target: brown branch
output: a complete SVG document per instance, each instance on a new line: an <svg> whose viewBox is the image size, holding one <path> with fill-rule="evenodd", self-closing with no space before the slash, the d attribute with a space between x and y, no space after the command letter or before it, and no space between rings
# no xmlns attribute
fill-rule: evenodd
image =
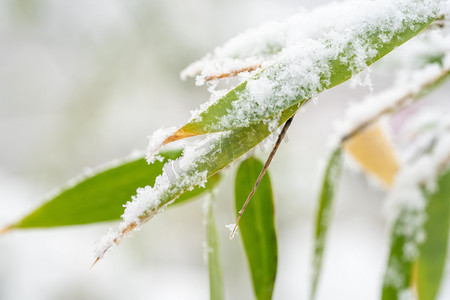
<svg viewBox="0 0 450 300"><path fill-rule="evenodd" d="M428 92L425 90L429 88L450 74L450 70L443 70L439 75L432 79L426 82L419 87L418 92L414 91L409 91L395 102L392 106L386 108L371 118L367 120L355 128L349 133L342 137L341 142L342 144L354 136L368 127L372 124L382 116L386 114L397 112L407 106L410 101L414 101L414 98L424 92L424 89L426 94Z"/></svg>
<svg viewBox="0 0 450 300"><path fill-rule="evenodd" d="M242 208L239 213L236 223L230 235L231 240L234 236L241 218L245 210L248 205L250 200L256 191L256 190L259 185L269 166L277 151L277 150L281 143L287 131L290 126L295 115L295 112L286 122L283 127L273 148L269 156L266 161L266 162L257 179L252 190L248 196Z"/></svg>
<svg viewBox="0 0 450 300"><path fill-rule="evenodd" d="M257 65L250 66L241 68L239 69L229 71L231 72L218 74L208 76L203 79L206 81L210 81L212 80L225 78L237 76L239 74L245 72L250 72L255 70L259 68L261 68L261 64L257 64Z"/></svg>

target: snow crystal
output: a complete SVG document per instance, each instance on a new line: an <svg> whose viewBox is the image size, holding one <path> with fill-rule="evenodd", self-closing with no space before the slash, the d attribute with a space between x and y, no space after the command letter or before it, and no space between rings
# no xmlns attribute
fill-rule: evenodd
<svg viewBox="0 0 450 300"><path fill-rule="evenodd" d="M173 127L169 128L161 128L155 131L152 135L148 137L149 139L149 144L148 144L146 160L147 160L148 164L152 164L155 160L160 160L161 162L161 158L156 156L155 155L166 139L174 133L177 129L176 127Z"/></svg>

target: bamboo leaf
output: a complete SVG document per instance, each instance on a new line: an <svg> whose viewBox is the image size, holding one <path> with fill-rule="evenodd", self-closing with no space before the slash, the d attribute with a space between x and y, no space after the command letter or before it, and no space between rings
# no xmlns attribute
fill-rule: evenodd
<svg viewBox="0 0 450 300"><path fill-rule="evenodd" d="M318 84L311 84L307 78L297 78L293 75L289 75L292 61L285 62L281 59L231 90L223 97L205 109L166 140L165 143L191 136L234 129L241 127L246 127L259 121L274 118L282 112L291 107L300 105L310 98L318 93L331 88L344 82L356 73L360 72L364 68L359 66L368 66L422 31L433 21L436 17L420 18L411 18L408 13L409 7L396 7L405 17L402 27L394 32L390 25L380 26L377 17L370 21L366 20L361 24L355 25L354 34L347 37L348 41L339 48L333 48L343 36L329 36L325 39L318 40L319 48L311 47L299 56L299 66L304 58L314 65L323 66L323 71L317 71L312 76L319 76ZM248 84L264 80L271 83L270 105L262 104L260 96L254 102ZM386 24L397 21L398 14L385 14ZM316 55L324 49L334 49L326 55ZM286 88L286 81L296 82L296 86ZM418 1L414 4L426 6L426 1ZM367 51L366 55L361 55L360 51Z"/></svg>
<svg viewBox="0 0 450 300"><path fill-rule="evenodd" d="M224 287L223 282L223 274L220 261L219 254L219 245L218 238L215 215L214 210L214 196L212 191L209 193L211 194L210 198L207 203L207 221L206 225L207 229L207 255L209 274L210 296L210 300L221 300L225 299Z"/></svg>
<svg viewBox="0 0 450 300"><path fill-rule="evenodd" d="M437 186L434 192L429 193L425 189L423 193L427 201L425 213L426 213L426 220L423 226L425 241L421 244L422 241L417 238L421 236L420 232L411 235L411 226L415 225L410 223L422 219L420 211L404 209L399 215L393 227L391 235L391 248L387 268L384 279L382 299L387 300L403 299L402 294L411 289L411 285L417 284L418 295L420 300L432 300L436 298L441 282L446 261L450 220L450 170L441 175L437 179ZM420 243L418 255L411 256L412 247Z"/></svg>
<svg viewBox="0 0 450 300"><path fill-rule="evenodd" d="M450 214L450 172L448 171L438 179L436 190L431 193L425 193L428 203L426 210L427 220L425 221L424 228L426 239L420 247L420 253L417 265L417 285L418 295L420 300L432 300L436 299L442 279L446 262L449 238Z"/></svg>
<svg viewBox="0 0 450 300"><path fill-rule="evenodd" d="M138 187L153 184L157 176L163 172L162 168L165 162L169 159L175 159L181 155L181 151L166 151L160 154L164 157L164 162L156 161L150 165L142 158L129 161L86 178L74 186L64 190L44 204L14 224L10 225L9 229L18 228L16 229L43 227L50 227L72 225L86 224L96 222L118 220L123 212L123 205L130 200ZM206 190L203 188L197 188L181 196L175 203L180 203L189 200ZM213 185L218 181L218 177L212 177L209 182L207 188Z"/></svg>
<svg viewBox="0 0 450 300"><path fill-rule="evenodd" d="M270 179L267 173L266 173L246 210L246 214L242 219L240 223L240 231L248 260L252 277L255 294L258 300L268 300L272 298L277 268L277 243L274 220L274 206ZM235 197L236 211L242 207L258 176L264 165L259 161L254 158L249 158L241 163L236 176L235 191Z"/></svg>
<svg viewBox="0 0 450 300"><path fill-rule="evenodd" d="M105 236L103 247L98 252L98 259L111 247L118 244L133 230L146 222L172 201L194 186L201 184L208 178L253 148L271 133L270 129L274 127L271 121L278 121L278 127L297 111L299 107L309 96L341 83L349 78L423 30L433 21L439 10L430 0L418 0L411 4L401 1L389 7L387 16L385 8L375 11L366 11L370 21L365 20L353 25L344 41L339 40L339 48L334 47L334 34L315 42L309 47L304 47L300 56L291 57L286 61L278 61L275 66L267 68L250 79L253 83L261 79L256 86L268 79L273 87L265 92L273 101L266 102L260 107L258 100L248 102L247 91L249 81L243 83L231 91L223 98L216 101L179 130L164 140L162 144L195 135L211 133L196 153L187 155L174 162L171 166L182 167L176 174L163 174L154 186L140 191L133 198L133 202L127 206L118 232L114 235ZM301 78L292 77L291 70L303 66L303 58L314 66L316 57L324 68L315 73L303 72ZM160 149L154 146L165 137L166 131L164 135L156 135L150 144L150 150ZM310 79L321 84L312 86L306 82ZM287 89L292 98L283 94ZM324 50L319 53L328 55L317 55L316 50ZM229 116L236 117L230 123ZM396 24L395 31L390 23ZM292 91L299 93L293 97Z"/></svg>
<svg viewBox="0 0 450 300"><path fill-rule="evenodd" d="M409 259L405 252L406 249L405 245L409 242L409 237L402 234L404 227L409 225L404 223L408 218L408 212L401 213L398 219L395 223L392 230L390 251L387 268L384 276L382 292L382 300L393 300L402 299L401 294L409 289L411 283L414 263L412 259Z"/></svg>
<svg viewBox="0 0 450 300"><path fill-rule="evenodd" d="M203 175L208 179L256 146L272 133L269 129L267 124L262 122L245 128L240 128L224 133L216 134L205 140L188 154L183 154L183 156L172 162L170 166L164 168L164 172L161 176L163 183L156 186L158 195L157 202L153 207L149 207L143 210L136 221L133 214L131 220L126 217L128 206L125 210L122 223L119 230L112 239L105 235L102 249L99 249L97 255L97 262L112 246L120 244L123 239L133 230L149 220L163 208L194 186L202 183ZM285 123L295 112L299 108L295 107L284 111L280 118L280 124ZM136 195L134 201L140 201L139 195Z"/></svg>
<svg viewBox="0 0 450 300"><path fill-rule="evenodd" d="M316 218L315 233L313 267L313 275L310 299L315 299L318 284L323 260L323 256L327 232L331 219L331 211L341 170L342 152L340 147L333 151L327 163L319 197L319 205Z"/></svg>

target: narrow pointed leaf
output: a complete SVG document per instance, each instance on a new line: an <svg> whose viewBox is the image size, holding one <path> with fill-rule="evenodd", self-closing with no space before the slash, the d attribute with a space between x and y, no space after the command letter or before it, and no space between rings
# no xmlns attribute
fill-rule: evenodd
<svg viewBox="0 0 450 300"><path fill-rule="evenodd" d="M411 221L421 219L423 212L404 210L400 213L392 229L391 238L391 246L387 269L385 274L383 286L382 300L390 300L403 299L402 295L416 284L419 297L420 300L431 300L435 299L438 292L446 262L448 242L450 210L450 172L448 171L437 178L437 187L431 194L424 190L424 195L427 201L425 213L426 215L426 221L422 227L424 231L426 240L419 247L418 255L411 256L411 245L416 245L421 242L417 237L417 233L411 235Z"/></svg>
<svg viewBox="0 0 450 300"><path fill-rule="evenodd" d="M212 192L210 192L212 196L208 199L207 208L207 250L206 248L209 273L210 300L221 300L225 299L225 296L223 280L223 274L220 261L219 252L219 240L217 231L215 215L214 210L215 205L214 204L215 200Z"/></svg>
<svg viewBox="0 0 450 300"><path fill-rule="evenodd" d="M437 182L436 190L432 193L426 193L428 203L426 211L427 219L425 223L424 228L426 239L420 247L420 253L417 265L417 287L419 300L433 300L437 297L445 268L448 248L450 219L450 172L447 173L440 177Z"/></svg>
<svg viewBox="0 0 450 300"><path fill-rule="evenodd" d="M435 19L437 12L427 11L428 15L419 14L412 17L411 12L416 9L426 11L430 1L420 0L408 5L394 5L388 8L396 12L394 13L385 10L373 11L367 14L367 19L361 17L361 24L356 23L346 30L346 35L330 34L323 38L317 40L308 47L299 47L295 57L282 56L273 64L239 85L213 104L209 106L172 136L167 139L165 143L190 136L235 129L239 127L246 127L259 121L274 118L283 111L293 106L297 106L318 93L331 88L344 82L394 49L418 34L424 29ZM254 95L255 86L265 86L271 90L262 96L258 93ZM403 18L402 25L394 29L390 24L397 24L399 16ZM317 76L318 80L310 81ZM309 64L316 67L308 68Z"/></svg>
<svg viewBox="0 0 450 300"><path fill-rule="evenodd" d="M277 267L277 241L275 229L274 214L274 205L270 179L267 172L266 173L248 206L239 226L241 236L247 256L252 278L255 295L258 300L271 300L275 281ZM236 210L239 211L244 203L264 165L255 158L249 158L241 163L236 176L235 191Z"/></svg>
<svg viewBox="0 0 450 300"><path fill-rule="evenodd" d="M126 208L120 228L114 238L108 239L98 257L102 257L109 248L120 243L130 232L149 220L161 209L192 187L201 184L208 178L253 148L269 135L274 125L271 121L278 121L278 126L286 122L309 97L343 82L417 34L429 25L439 12L436 2L429 0L417 0L412 3L402 0L398 0L391 6L384 2L391 9L380 9L376 11L368 11L346 32L345 39L340 40L331 29L332 34L326 34L324 39L316 40L307 45L299 45L300 54L291 56L286 60L282 59L240 85L226 95L212 104L186 125L162 142L164 144L186 137L208 133L216 133L209 136L216 141L210 141L194 155L190 154L173 163L176 165L181 163L182 167L176 174L163 174L159 183L153 187L142 190L134 197L134 201ZM260 101L249 91L262 86L267 87L266 82L270 82L269 89L263 89L263 94L274 101ZM310 65L315 71L311 73L309 69L302 69L301 77L296 70ZM339 47L335 47L335 37L339 40ZM251 102L245 95L250 92ZM321 67L315 68L318 62Z"/></svg>
<svg viewBox="0 0 450 300"><path fill-rule="evenodd" d="M313 267L313 275L310 299L315 299L316 293L321 271L325 246L326 237L331 219L331 213L334 198L341 171L342 151L340 147L333 151L327 163L319 197L319 205L316 218L315 233Z"/></svg>
<svg viewBox="0 0 450 300"><path fill-rule="evenodd" d="M171 163L171 166L165 167L162 177L166 182L156 187L158 195L157 202L154 206L145 208L138 217L139 221L137 223L134 218L130 219L126 217L128 206L125 210L120 230L116 233L115 237L107 242L98 254L97 258L100 259L112 246L120 244L123 239L132 231L148 221L163 208L185 192L191 189L196 185L201 184L204 177L209 178L255 147L272 133L269 129L269 125L262 122L251 126L213 135L209 139L205 139L197 148L191 150L188 155L184 155ZM284 124L295 112L299 108L295 107L285 111L281 116L279 124ZM134 202L140 199L139 194L134 197Z"/></svg>
<svg viewBox="0 0 450 300"><path fill-rule="evenodd" d="M392 229L390 251L387 266L384 277L382 291L382 300L395 300L402 299L401 295L410 288L412 278L414 262L412 259L407 258L405 245L410 242L409 238L401 233L403 228L408 225L405 223L408 218L408 211L400 214Z"/></svg>
<svg viewBox="0 0 450 300"><path fill-rule="evenodd" d="M77 225L105 221L110 221L119 219L123 212L123 206L136 192L136 188L153 184L157 176L162 173L163 164L169 159L175 159L181 155L181 151L166 151L160 154L164 157L164 162L156 161L152 164L148 165L145 159L141 158L126 162L86 178L74 186L64 190L44 204L14 224L9 226L10 229L17 228L54 227L56 226ZM183 195L174 203L179 203L189 200L205 191L205 188L197 188ZM206 188L216 183L219 178L211 178Z"/></svg>

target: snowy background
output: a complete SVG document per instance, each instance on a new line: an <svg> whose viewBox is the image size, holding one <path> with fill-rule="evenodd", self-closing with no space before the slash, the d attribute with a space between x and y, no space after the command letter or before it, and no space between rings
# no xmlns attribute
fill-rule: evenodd
<svg viewBox="0 0 450 300"><path fill-rule="evenodd" d="M243 30L269 20L282 20L300 9L299 5L310 8L329 1L201 0L66 1L11 0L0 3L0 226L8 224L40 204L49 191L64 184L83 170L125 156L135 149L145 149L148 135L158 128L179 125L189 118L190 112L208 99L206 88L195 88L193 80L181 81L178 73L190 63ZM114 223L45 230L16 231L0 237L0 299L208 299L208 280L202 244L205 239L203 224L202 199L193 202L168 210L154 219L139 232L110 253L92 270L94 242ZM312 228L319 172L327 151L326 144L335 120L342 118L348 103L362 98L371 92L367 87L352 88L345 84L322 94L317 105L310 103L297 116L288 134L288 142L281 147L270 169L276 197L279 244L279 266L274 299L307 299L312 245ZM360 174L345 171L336 204L318 299L378 299L388 246L388 228L382 211L384 192L368 184ZM228 299L252 299L252 290L240 238L228 242L226 224L233 223L232 179L235 169L230 167L220 185L217 210ZM375 92L389 85L392 73L384 67L373 79ZM428 101L436 103L449 93L448 85L428 97ZM448 282L443 293L450 289Z"/></svg>

